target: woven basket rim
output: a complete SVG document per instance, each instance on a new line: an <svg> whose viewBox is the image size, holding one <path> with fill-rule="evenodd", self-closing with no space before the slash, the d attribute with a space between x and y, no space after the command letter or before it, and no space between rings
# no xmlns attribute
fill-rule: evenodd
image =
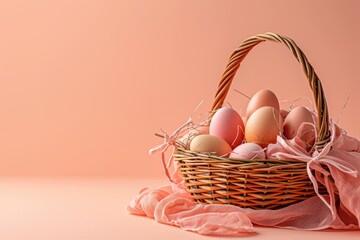
<svg viewBox="0 0 360 240"><path fill-rule="evenodd" d="M209 154L200 153L185 149L181 147L177 147L174 156L187 155L188 157L189 155L188 160L201 158L203 160L209 159L208 160L213 162L220 161L223 163L243 164L244 163L270 163L282 165L291 164L295 163L296 164L302 163L306 164L307 162L301 160L295 159L240 159L232 158L217 156ZM176 157L175 160L177 160Z"/></svg>

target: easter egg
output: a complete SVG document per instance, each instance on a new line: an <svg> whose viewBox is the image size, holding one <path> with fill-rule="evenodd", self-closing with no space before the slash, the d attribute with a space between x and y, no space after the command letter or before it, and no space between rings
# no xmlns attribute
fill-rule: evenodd
<svg viewBox="0 0 360 240"><path fill-rule="evenodd" d="M306 108L304 107L295 107L295 108L291 110L285 119L283 128L283 132L284 136L288 139L292 139L293 138L297 135L299 130L302 132L299 132L299 137L305 142L309 145L313 145L315 141L315 136L314 121L312 113ZM302 128L300 130L300 127L303 123L307 123L309 124L304 124Z"/></svg>
<svg viewBox="0 0 360 240"><path fill-rule="evenodd" d="M227 107L222 107L215 112L210 123L209 129L209 133L220 138L224 140L233 148L234 148L242 143L244 136L244 124L242 119L238 112L236 112L233 108Z"/></svg>
<svg viewBox="0 0 360 240"><path fill-rule="evenodd" d="M279 113L280 109L280 105L278 100L275 94L271 91L270 90L262 89L254 94L252 98L250 100L247 107L246 113L246 117L248 120L250 116L258 109L262 107L269 106L275 108Z"/></svg>
<svg viewBox="0 0 360 240"><path fill-rule="evenodd" d="M207 134L202 134L204 135L199 135L193 138L190 144L190 150L195 152L204 153L210 153L211 155L222 156L227 157L232 150L232 149L228 143L224 140L216 136L211 135Z"/></svg>
<svg viewBox="0 0 360 240"><path fill-rule="evenodd" d="M262 147L259 145L255 143L244 143L235 148L231 153L229 157L231 158L238 159L265 159L265 153Z"/></svg>
<svg viewBox="0 0 360 240"><path fill-rule="evenodd" d="M245 135L246 141L258 144L262 147L266 147L268 144L277 142L277 137L282 131L282 121L281 117L279 113L276 109L272 107L266 106L267 107L262 107L256 110L250 117L247 122L245 129Z"/></svg>

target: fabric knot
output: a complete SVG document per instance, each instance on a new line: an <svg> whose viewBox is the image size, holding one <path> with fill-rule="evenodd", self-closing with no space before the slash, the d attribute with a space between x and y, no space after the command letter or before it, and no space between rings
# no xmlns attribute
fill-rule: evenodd
<svg viewBox="0 0 360 240"><path fill-rule="evenodd" d="M164 135L165 143L169 145L169 146L172 145L176 145L176 137L178 136L170 135L170 136L166 134Z"/></svg>
<svg viewBox="0 0 360 240"><path fill-rule="evenodd" d="M312 158L312 160L313 162L318 163L319 163L319 155L318 155Z"/></svg>
<svg viewBox="0 0 360 240"><path fill-rule="evenodd" d="M177 184L178 183L174 180L174 176L176 171L175 169L171 175L169 171L171 164L173 164L173 156L176 150L176 145L177 145L176 141L179 136L180 135L186 130L190 129L190 128L193 124L192 118L190 117L187 121L172 133L169 135L165 133L163 137L164 137L164 142L161 144L150 149L149 152L150 155L159 151L161 151L162 159L162 163L165 174L169 180L173 183ZM169 156L167 163L165 159L165 154L166 150L171 146L173 146L173 148L170 157Z"/></svg>

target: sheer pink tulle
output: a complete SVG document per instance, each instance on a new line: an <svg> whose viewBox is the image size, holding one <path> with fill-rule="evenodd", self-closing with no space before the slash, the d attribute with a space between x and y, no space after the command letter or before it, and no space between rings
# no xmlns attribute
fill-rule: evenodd
<svg viewBox="0 0 360 240"><path fill-rule="evenodd" d="M167 186L143 189L131 202L127 208L130 213L154 218L158 222L177 226L185 230L192 231L205 235L234 236L255 233L254 224L264 226L278 227L296 229L316 230L328 228L341 229L360 229L360 141L346 134L344 130L332 123L330 124L332 136L331 140L320 153L316 151L310 154L305 150L306 148L300 138L301 130L294 139L286 140L279 136L276 144L269 145L266 152L268 158L277 159L296 159L307 162L307 172L314 185L316 196L296 204L277 210L255 210L242 208L230 205L208 205L196 204L189 196L181 184L175 168L171 174L167 173L173 183ZM318 188L319 183L325 184L328 195L319 195ZM158 149L164 152L169 145L164 144ZM177 129L177 134L184 129ZM314 177L312 169L316 172ZM163 161L165 162L163 153Z"/></svg>

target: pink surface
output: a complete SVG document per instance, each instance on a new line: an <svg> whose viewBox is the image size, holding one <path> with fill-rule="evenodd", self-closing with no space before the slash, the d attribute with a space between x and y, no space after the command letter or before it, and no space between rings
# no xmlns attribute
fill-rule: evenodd
<svg viewBox="0 0 360 240"><path fill-rule="evenodd" d="M350 92L350 100L340 119L340 125L353 136L360 137L360 113L357 105L360 101L358 56L360 55L359 1L295 0L252 1L178 0L133 0L124 1L68 0L58 1L36 0L5 0L0 2L0 176L0 239L153 239L203 239L207 238L171 227L158 224L148 219L128 215L124 208L141 187L159 184L142 177L164 177L159 156L148 156L148 149L162 141L153 135L162 128L169 133L184 122L201 100L206 100L200 110L208 110L229 55L242 40L254 34L271 31L292 37L305 52L322 80L329 105L330 114L336 121ZM281 100L293 100L311 94L299 65L284 46L264 43L247 56L235 80L233 88L250 95L260 88L271 88ZM358 232L340 232L334 231L306 232L261 228L253 238L296 239L312 238L341 239L359 237ZM231 89L228 101L244 115L247 100ZM56 180L56 177L123 177L123 180L71 179ZM23 177L43 177L37 179ZM135 181L131 177L141 177Z"/></svg>
<svg viewBox="0 0 360 240"><path fill-rule="evenodd" d="M205 100L202 110L208 110L227 60L234 48L244 39L255 34L270 31L286 35L294 39L307 55L323 83L329 106L330 114L336 121L349 94L351 98L338 123L353 136L360 137L359 86L360 69L357 64L360 53L359 1L295 0L252 1L176 0L144 0L122 1L68 0L58 1L36 0L5 0L0 3L0 176L163 176L158 156L148 156L147 149L162 141L154 136L154 132L160 132L160 127L169 133L184 122L201 100ZM307 82L298 63L284 46L272 43L264 43L255 48L245 60L236 77L233 87L249 95L262 88L272 89L281 100L292 100L311 95ZM228 100L240 113L245 114L246 99L231 89Z"/></svg>
<svg viewBox="0 0 360 240"><path fill-rule="evenodd" d="M0 223L0 239L13 240L43 240L47 239L96 240L102 239L113 240L125 239L129 240L150 239L189 239L214 239L214 237L208 237L184 231L175 227L159 224L147 218L130 215L126 212L125 206L140 189L145 186L155 186L166 183L166 180L156 179L134 179L129 178L117 179L37 179L8 179L2 178L0 182L0 210L1 214ZM315 239L338 240L359 239L360 235L359 231L337 231L333 230L319 231L302 231L256 227L257 234L243 239L252 239L283 240L292 239L296 240ZM219 237L215 239L233 239Z"/></svg>

